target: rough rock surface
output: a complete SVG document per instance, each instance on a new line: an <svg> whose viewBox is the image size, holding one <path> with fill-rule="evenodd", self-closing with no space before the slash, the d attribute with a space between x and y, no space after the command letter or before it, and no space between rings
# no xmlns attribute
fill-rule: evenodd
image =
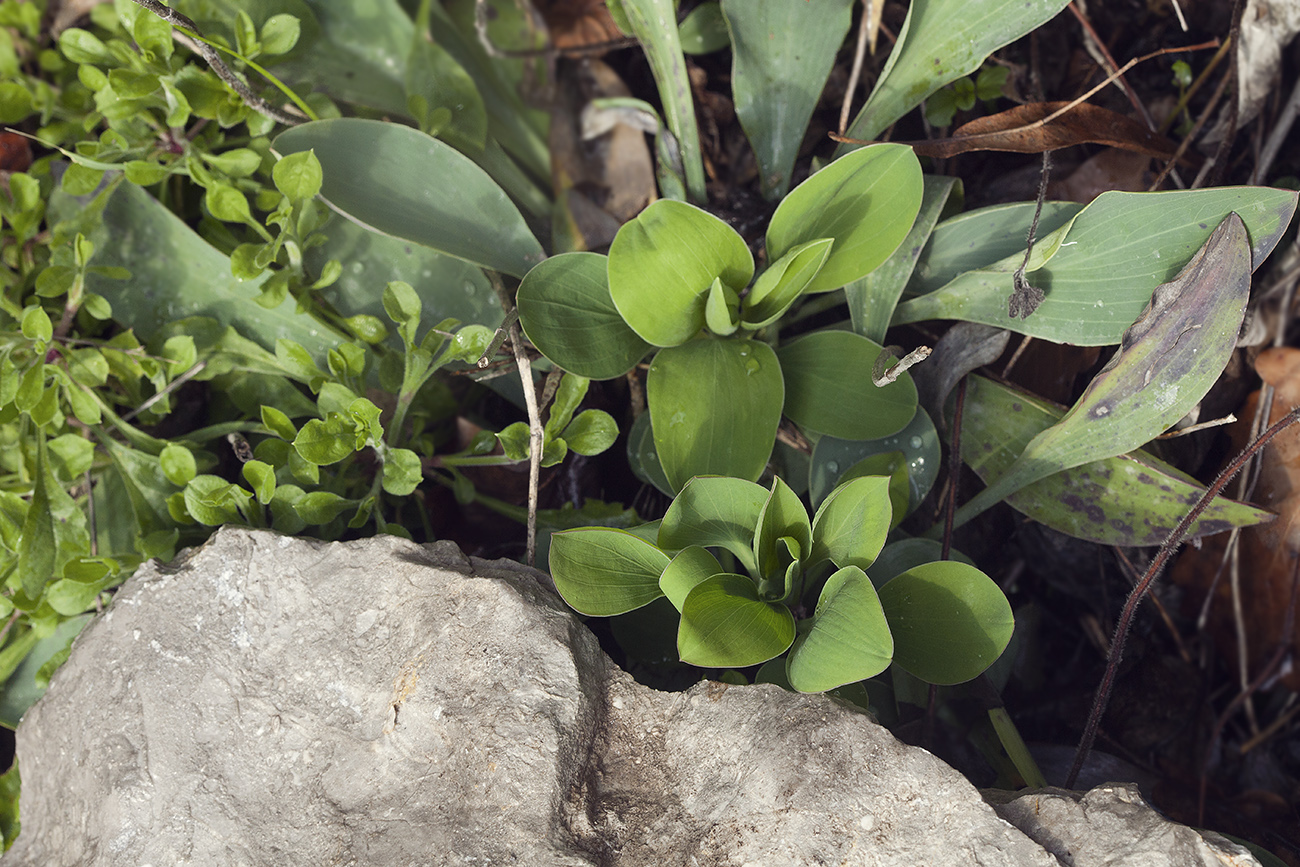
<svg viewBox="0 0 1300 867"><path fill-rule="evenodd" d="M1218 864L1190 830L1170 825L1125 794L1122 810L1108 809L1101 789L1076 802L1066 793L1040 795L1051 808L1035 810L1027 796L999 808L1019 829L1000 818L963 777L923 750L903 745L863 714L822 696L794 696L771 686L733 687L706 682L685 693L662 693L638 686L609 662L591 635L530 569L464 558L452 545L419 546L391 537L334 545L230 528L170 566L148 565L122 587L108 612L86 628L45 697L25 716L17 736L23 782L21 835L2 867L150 867L490 865L957 865ZM1178 860L1149 860L1160 833ZM1107 824L1106 850L1091 848L1098 824ZM1144 840L1138 859L1125 857L1126 840Z"/></svg>

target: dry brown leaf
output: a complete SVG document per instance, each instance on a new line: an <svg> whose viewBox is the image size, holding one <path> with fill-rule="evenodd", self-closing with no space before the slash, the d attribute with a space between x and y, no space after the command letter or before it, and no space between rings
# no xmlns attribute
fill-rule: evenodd
<svg viewBox="0 0 1300 867"><path fill-rule="evenodd" d="M1085 143L1101 144L1164 159L1172 157L1178 145L1126 116L1088 103L1081 103L1050 121L1044 120L1070 104L1064 101L1026 104L1007 111L977 119L960 127L948 138L904 143L911 145L917 154L934 158L946 158L972 151L987 150L1023 153L1039 153Z"/></svg>

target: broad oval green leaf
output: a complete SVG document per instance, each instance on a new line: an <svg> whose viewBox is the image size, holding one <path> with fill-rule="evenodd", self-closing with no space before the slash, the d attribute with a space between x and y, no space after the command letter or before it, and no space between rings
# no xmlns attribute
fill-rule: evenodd
<svg viewBox="0 0 1300 867"><path fill-rule="evenodd" d="M1058 342L1092 346L1118 343L1130 324L1137 318L1158 286L1173 279L1194 256L1230 212L1239 215L1250 239L1250 270L1256 269L1275 247L1296 210L1297 192L1256 186L1150 193L1105 192L1074 217L1057 252L1043 267L1026 275L1030 283L1046 291L1044 300L1030 317L1014 320L1007 314L1013 274L1023 258L1023 247L996 262L960 274L936 290L899 304L892 323L896 325L933 319L954 319L978 322Z"/></svg>
<svg viewBox="0 0 1300 867"><path fill-rule="evenodd" d="M855 118L846 135L853 138L871 140L941 87L978 69L989 55L1049 21L1067 5L1068 0L913 0L895 46L867 102ZM841 151L852 146L841 144Z"/></svg>
<svg viewBox="0 0 1300 867"><path fill-rule="evenodd" d="M608 379L621 376L634 367L650 350L650 346L628 326L614 305L607 284L607 257L592 253L578 252L558 255L541 263L528 272L518 290L517 303L521 324L527 337L544 356L562 369L592 379Z"/></svg>
<svg viewBox="0 0 1300 867"><path fill-rule="evenodd" d="M717 476L702 476L690 480L671 504L660 525L657 543L664 549L676 550L694 546L723 548L735 555L750 572L756 571L753 541L769 492L759 485L743 479Z"/></svg>
<svg viewBox="0 0 1300 867"><path fill-rule="evenodd" d="M765 197L778 200L789 187L790 177L812 113L820 99L824 86L851 23L853 0L820 0L814 4L801 0L725 0L721 3L733 49L733 90L736 114L757 156L761 188Z"/></svg>
<svg viewBox="0 0 1300 867"><path fill-rule="evenodd" d="M879 597L894 640L894 662L911 674L929 683L947 685L968 681L977 676L996 660L1006 647L1014 630L1014 619L1010 605L996 583L977 568L955 561L938 561L912 568L884 584L879 590Z"/></svg>
<svg viewBox="0 0 1300 867"><path fill-rule="evenodd" d="M768 255L775 262L798 245L825 238L834 238L833 251L804 292L813 293L832 291L860 278L888 260L907 235L919 211L924 190L919 162L910 148L895 144L876 144L844 156L814 174L786 196L773 215L766 235Z"/></svg>
<svg viewBox="0 0 1300 867"><path fill-rule="evenodd" d="M686 203L664 199L654 203L620 228L610 248L608 263L609 290L615 306L632 330L653 346L670 347L685 343L704 327L706 294L716 278L737 292L747 286L754 273L753 259L743 239L727 224L707 212Z"/></svg>
<svg viewBox="0 0 1300 867"><path fill-rule="evenodd" d="M890 500L890 478L881 476L868 476L854 479L837 487L826 499L818 510L813 522L813 546L809 562L814 564L828 559L841 569L851 566L866 571L880 553L892 524L892 508Z"/></svg>
<svg viewBox="0 0 1300 867"><path fill-rule="evenodd" d="M660 351L654 358L647 379L647 396L657 454L666 476L675 490L680 490L691 477L699 475L726 475L753 481L760 476L772 452L786 392L776 354L767 344L751 340L704 338Z"/></svg>
<svg viewBox="0 0 1300 867"><path fill-rule="evenodd" d="M778 319L805 291L824 265L834 243L833 239L825 238L798 245L790 250L761 275L745 299L743 317L745 327L754 330L765 327Z"/></svg>
<svg viewBox="0 0 1300 867"><path fill-rule="evenodd" d="M692 589L684 601L678 635L678 653L683 662L702 667L737 668L760 664L779 655L789 648L795 637L794 618L787 607L759 600L754 583L744 576L724 573L707 578Z"/></svg>
<svg viewBox="0 0 1300 867"><path fill-rule="evenodd" d="M670 561L669 556L653 544L625 530L590 527L555 532L551 537L549 567L558 591L568 604L581 613L591 616L612 616L639 608L663 595L659 583L660 577Z"/></svg>
<svg viewBox="0 0 1300 867"><path fill-rule="evenodd" d="M373 231L414 242L477 265L521 277L544 258L542 248L505 192L476 164L450 146L419 131L403 125L355 118L335 118L306 123L286 131L276 138L273 145L282 155L313 149L323 168L322 196L336 208Z"/></svg>
<svg viewBox="0 0 1300 867"><path fill-rule="evenodd" d="M798 424L814 431L849 440L872 440L896 434L909 423L917 411L917 390L909 375L905 373L893 383L878 389L872 381L872 367L883 348L866 338L848 331L823 331L809 334L781 346L777 353L785 383L784 414Z"/></svg>
<svg viewBox="0 0 1300 867"><path fill-rule="evenodd" d="M1007 498L1007 503L1030 518L1068 535L1105 545L1140 547L1160 545L1204 492L1204 486L1190 476L1140 449L1120 456L1090 462L1035 482ZM982 480L996 479L1010 467L1034 435L1058 422L1065 410L1039 398L977 375L968 379L962 436L963 458ZM1271 512L1217 496L1187 531L1189 539L1272 520Z"/></svg>
<svg viewBox="0 0 1300 867"><path fill-rule="evenodd" d="M816 607L811 629L797 640L787 658L786 672L791 686L797 691L807 693L822 692L874 676L887 668L894 653L894 640L877 592L865 573L857 566L846 566L832 574L823 588Z"/></svg>
<svg viewBox="0 0 1300 867"><path fill-rule="evenodd" d="M664 570L659 580L660 588L676 609L680 612L687 596L693 588L704 580L714 575L726 573L715 557L702 547L690 546L680 551Z"/></svg>

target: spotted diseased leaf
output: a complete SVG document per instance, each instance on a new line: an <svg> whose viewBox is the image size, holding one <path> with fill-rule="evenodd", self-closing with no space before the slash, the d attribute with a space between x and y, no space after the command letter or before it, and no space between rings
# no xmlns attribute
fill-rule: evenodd
<svg viewBox="0 0 1300 867"><path fill-rule="evenodd" d="M1226 217L1195 256L1173 280L1158 287L1146 309L1123 335L1119 351L1093 380L1079 400L1059 422L1034 437L1010 469L961 509L957 516L960 523L1029 484L1060 471L1132 451L1168 429L1198 403L1220 375L1235 345L1248 298L1251 269L1251 249L1244 222L1234 213Z"/></svg>

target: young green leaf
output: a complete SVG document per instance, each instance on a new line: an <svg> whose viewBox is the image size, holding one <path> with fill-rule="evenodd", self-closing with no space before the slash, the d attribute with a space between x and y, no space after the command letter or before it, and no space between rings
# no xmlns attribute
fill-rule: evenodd
<svg viewBox="0 0 1300 867"><path fill-rule="evenodd" d="M638 335L652 345L667 347L685 343L705 326L705 300L715 277L737 292L747 286L754 272L753 258L743 239L727 224L707 212L679 201L661 200L650 205L635 218L621 227L610 247L608 273L611 298L620 315Z"/></svg>
<svg viewBox="0 0 1300 867"><path fill-rule="evenodd" d="M610 448L617 441L618 431L617 424L611 415L601 410L591 409L578 414L564 429L561 436L571 451L586 456L599 454Z"/></svg>
<svg viewBox="0 0 1300 867"><path fill-rule="evenodd" d="M569 423L575 411L587 393L589 386L589 379L571 374L564 374L561 379L551 403L549 416L544 426L544 434L549 438L559 435Z"/></svg>
<svg viewBox="0 0 1300 867"><path fill-rule="evenodd" d="M422 466L418 454L408 449L391 449L386 456L383 469L382 486L385 492L398 496L407 496L417 488L422 480Z"/></svg>
<svg viewBox="0 0 1300 867"><path fill-rule="evenodd" d="M715 278L708 291L705 307L705 324L709 331L718 336L728 336L734 333L739 326L738 318L740 302L736 292L723 284L720 278Z"/></svg>
<svg viewBox="0 0 1300 867"><path fill-rule="evenodd" d="M289 154L277 161L272 170L272 178L277 189L292 201L303 201L314 198L322 189L322 166L311 149Z"/></svg>
<svg viewBox="0 0 1300 867"><path fill-rule="evenodd" d="M812 529L807 512L799 496L779 477L773 480L773 485L763 505L753 539L753 549L760 585L760 592L773 583L784 584L784 579L791 562L807 556L812 549Z"/></svg>
<svg viewBox="0 0 1300 867"><path fill-rule="evenodd" d="M301 518L309 524L320 525L327 524L348 508L356 506L359 501L346 499L330 492L324 491L315 491L304 495L293 504L293 508Z"/></svg>
<svg viewBox="0 0 1300 867"><path fill-rule="evenodd" d="M786 672L793 689L807 693L822 692L874 676L888 667L894 652L894 640L875 588L864 572L856 566L845 566L831 575L820 594L810 629L796 640L787 659Z"/></svg>
<svg viewBox="0 0 1300 867"><path fill-rule="evenodd" d="M737 478L703 476L690 480L671 504L661 523L658 535L659 545L667 550L678 550L693 546L725 548L738 558L748 571L757 572L757 562L754 557L754 538L769 492L755 483Z"/></svg>
<svg viewBox="0 0 1300 867"><path fill-rule="evenodd" d="M273 467L261 461L251 460L243 464L241 471L244 478L252 487L254 496L260 504L265 505L270 503L274 495L276 484L275 471Z"/></svg>
<svg viewBox="0 0 1300 867"><path fill-rule="evenodd" d="M243 523L239 506L248 504L251 494L215 475L198 475L187 484L183 493L184 508L194 520L208 526L217 526L227 523Z"/></svg>
<svg viewBox="0 0 1300 867"><path fill-rule="evenodd" d="M357 451L357 429L353 420L338 413L330 413L326 420L316 419L309 420L298 433L293 442L296 453L305 460L317 466L326 466L339 462Z"/></svg>
<svg viewBox="0 0 1300 867"><path fill-rule="evenodd" d="M747 329L756 330L776 322L804 292L826 262L834 243L833 239L827 238L797 245L761 274L744 300L742 320Z"/></svg>
<svg viewBox="0 0 1300 867"><path fill-rule="evenodd" d="M176 443L168 443L163 449L159 456L160 466L168 481L177 486L184 486L197 475L197 463L192 452L184 446Z"/></svg>
<svg viewBox="0 0 1300 867"><path fill-rule="evenodd" d="M812 549L808 561L810 565L829 560L841 569L850 565L866 572L881 550L891 526L890 479L878 475L852 479L842 484L829 495L818 510L812 525Z"/></svg>
<svg viewBox="0 0 1300 867"><path fill-rule="evenodd" d="M663 595L658 581L670 561L670 557L656 546L624 530L591 527L562 531L552 535L549 557L549 568L558 590L567 603L577 611L590 616L611 616L640 608Z"/></svg>
<svg viewBox="0 0 1300 867"><path fill-rule="evenodd" d="M280 410L263 404L260 408L260 414L263 425L274 435L287 442L291 442L297 437L297 430L288 416Z"/></svg>
<svg viewBox="0 0 1300 867"><path fill-rule="evenodd" d="M737 668L760 664L779 655L790 647L795 637L794 619L787 606L760 601L753 581L743 576L723 573L704 579L688 593L683 603L678 634L678 651L682 662L702 667Z"/></svg>

